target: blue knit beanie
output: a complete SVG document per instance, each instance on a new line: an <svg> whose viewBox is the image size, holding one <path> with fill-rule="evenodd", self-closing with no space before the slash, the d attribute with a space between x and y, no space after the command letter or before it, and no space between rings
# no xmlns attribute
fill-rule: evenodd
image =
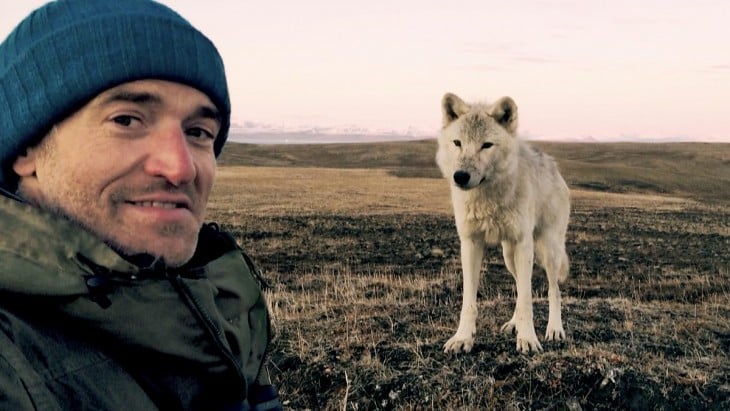
<svg viewBox="0 0 730 411"><path fill-rule="evenodd" d="M17 184L17 177L12 171L12 163L24 150L40 141L53 126L80 108L101 92L125 82L144 79L161 79L185 84L204 92L217 107L222 117L222 126L214 146L216 157L226 140L230 123L230 103L222 59L212 42L178 14L165 6L150 0L59 0L47 4L36 10L23 20L0 46L0 186L13 191Z"/></svg>

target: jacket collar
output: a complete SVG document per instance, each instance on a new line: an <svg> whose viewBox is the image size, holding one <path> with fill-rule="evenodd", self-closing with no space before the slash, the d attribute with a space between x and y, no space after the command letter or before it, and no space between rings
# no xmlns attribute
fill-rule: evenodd
<svg viewBox="0 0 730 411"><path fill-rule="evenodd" d="M93 274L85 262L90 261L99 266L106 267L109 271L127 276L133 276L139 271L138 267L123 258L103 242L74 223L33 206L14 196L3 193L0 197L0 273L0 290L25 294L64 295L74 294L85 291L83 274ZM80 261L79 255L84 256L87 261Z"/></svg>

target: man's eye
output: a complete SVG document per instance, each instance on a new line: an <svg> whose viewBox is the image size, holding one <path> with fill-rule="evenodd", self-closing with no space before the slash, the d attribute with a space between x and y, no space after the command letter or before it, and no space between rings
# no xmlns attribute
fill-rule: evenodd
<svg viewBox="0 0 730 411"><path fill-rule="evenodd" d="M191 128L187 130L187 134L193 136L193 137L204 138L215 139L215 135L209 131L206 130L201 128L195 127L196 128Z"/></svg>
<svg viewBox="0 0 730 411"><path fill-rule="evenodd" d="M138 119L132 116L128 115L118 115L120 116L116 116L111 120L117 124L127 127L131 125L133 121L138 120Z"/></svg>

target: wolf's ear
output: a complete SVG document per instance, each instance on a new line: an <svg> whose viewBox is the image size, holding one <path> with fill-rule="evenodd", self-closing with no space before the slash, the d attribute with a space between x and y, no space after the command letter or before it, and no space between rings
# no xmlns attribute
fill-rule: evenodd
<svg viewBox="0 0 730 411"><path fill-rule="evenodd" d="M516 103L509 97L503 97L492 105L490 115L503 127L509 132L514 135L516 133L518 126L518 116Z"/></svg>
<svg viewBox="0 0 730 411"><path fill-rule="evenodd" d="M457 96L451 93L446 93L442 99L443 127L445 127L462 115L467 113L471 107Z"/></svg>

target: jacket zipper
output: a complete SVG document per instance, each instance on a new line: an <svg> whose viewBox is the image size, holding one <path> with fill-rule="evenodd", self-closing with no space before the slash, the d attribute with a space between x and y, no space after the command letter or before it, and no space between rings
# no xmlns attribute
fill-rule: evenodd
<svg viewBox="0 0 730 411"><path fill-rule="evenodd" d="M214 342L219 351L221 352L225 359L234 370L239 378L243 383L245 398L248 396L247 389L247 382L241 366L232 353L224 344L225 338L221 330L202 307L200 303L191 290L178 273L174 273L167 272L167 277L185 303L197 318Z"/></svg>
<svg viewBox="0 0 730 411"><path fill-rule="evenodd" d="M267 341L262 357L261 363L259 367L255 381L260 385L268 385L272 384L267 366L270 346L270 342L272 337L271 316L267 315L266 317L267 321L266 327ZM261 272L248 255L239 248L240 254L244 259L253 277L258 280L262 298L264 289L272 289L271 285L266 281Z"/></svg>

